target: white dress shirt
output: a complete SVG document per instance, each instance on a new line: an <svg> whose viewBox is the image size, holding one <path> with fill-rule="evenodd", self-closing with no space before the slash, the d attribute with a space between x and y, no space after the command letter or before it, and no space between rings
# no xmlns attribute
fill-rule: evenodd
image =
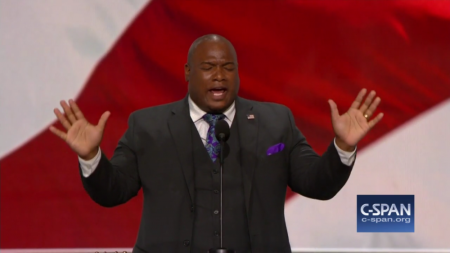
<svg viewBox="0 0 450 253"><path fill-rule="evenodd" d="M189 96L188 102L189 104L190 116L196 127L198 131L204 145L206 144L207 133L209 129L209 124L202 118L206 113L197 106ZM101 152L100 147L96 156L90 160L85 160L79 157L80 166L84 177L87 177L93 173L95 169L98 165L101 157ZM355 155L356 149L352 152L348 152L340 149L336 144L334 139L334 144L340 157L342 163L348 166L352 164L355 159ZM234 101L231 106L223 113L226 116L224 120L231 126L236 112L235 105Z"/></svg>

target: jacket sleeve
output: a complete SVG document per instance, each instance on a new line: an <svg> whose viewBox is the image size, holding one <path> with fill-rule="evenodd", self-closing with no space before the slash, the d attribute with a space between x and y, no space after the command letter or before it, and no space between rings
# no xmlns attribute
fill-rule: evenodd
<svg viewBox="0 0 450 253"><path fill-rule="evenodd" d="M328 200L334 197L346 183L350 175L354 163L350 166L343 164L332 141L324 154L320 156L315 152L307 142L306 139L296 126L291 110L287 109L290 127L290 130L288 134L291 141L290 145L289 164L289 179L288 184L293 191L309 198L324 200Z"/></svg>
<svg viewBox="0 0 450 253"><path fill-rule="evenodd" d="M110 161L102 152L100 161L97 167L89 177L84 177L80 168L80 173L83 185L88 194L94 201L102 206L111 207L125 203L133 197L136 196L141 186L138 170L136 152L134 127L134 119L133 114L131 114L128 121L128 128L119 141L118 145L115 150L113 156Z"/></svg>

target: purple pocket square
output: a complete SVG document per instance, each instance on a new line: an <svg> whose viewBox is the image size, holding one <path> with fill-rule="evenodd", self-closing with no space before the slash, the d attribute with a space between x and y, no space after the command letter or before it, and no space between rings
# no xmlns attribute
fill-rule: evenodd
<svg viewBox="0 0 450 253"><path fill-rule="evenodd" d="M269 147L266 153L267 153L267 156L269 156L277 153L282 151L284 149L285 145L283 143L279 143L273 146Z"/></svg>

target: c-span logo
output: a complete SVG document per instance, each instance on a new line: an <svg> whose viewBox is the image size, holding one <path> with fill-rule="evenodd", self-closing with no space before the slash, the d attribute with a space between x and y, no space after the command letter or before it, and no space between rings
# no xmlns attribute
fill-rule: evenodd
<svg viewBox="0 0 450 253"><path fill-rule="evenodd" d="M357 195L357 232L414 232L414 195Z"/></svg>

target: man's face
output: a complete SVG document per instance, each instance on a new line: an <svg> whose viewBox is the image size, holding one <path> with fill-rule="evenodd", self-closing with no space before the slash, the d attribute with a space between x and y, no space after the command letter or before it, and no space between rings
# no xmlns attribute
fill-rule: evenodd
<svg viewBox="0 0 450 253"><path fill-rule="evenodd" d="M220 113L226 110L233 102L237 95L239 87L239 79L237 62L234 50L228 43L220 41L212 41L208 40L199 44L193 53L191 60L185 66L185 77L189 84L188 90L191 98L203 111L210 113Z"/></svg>

